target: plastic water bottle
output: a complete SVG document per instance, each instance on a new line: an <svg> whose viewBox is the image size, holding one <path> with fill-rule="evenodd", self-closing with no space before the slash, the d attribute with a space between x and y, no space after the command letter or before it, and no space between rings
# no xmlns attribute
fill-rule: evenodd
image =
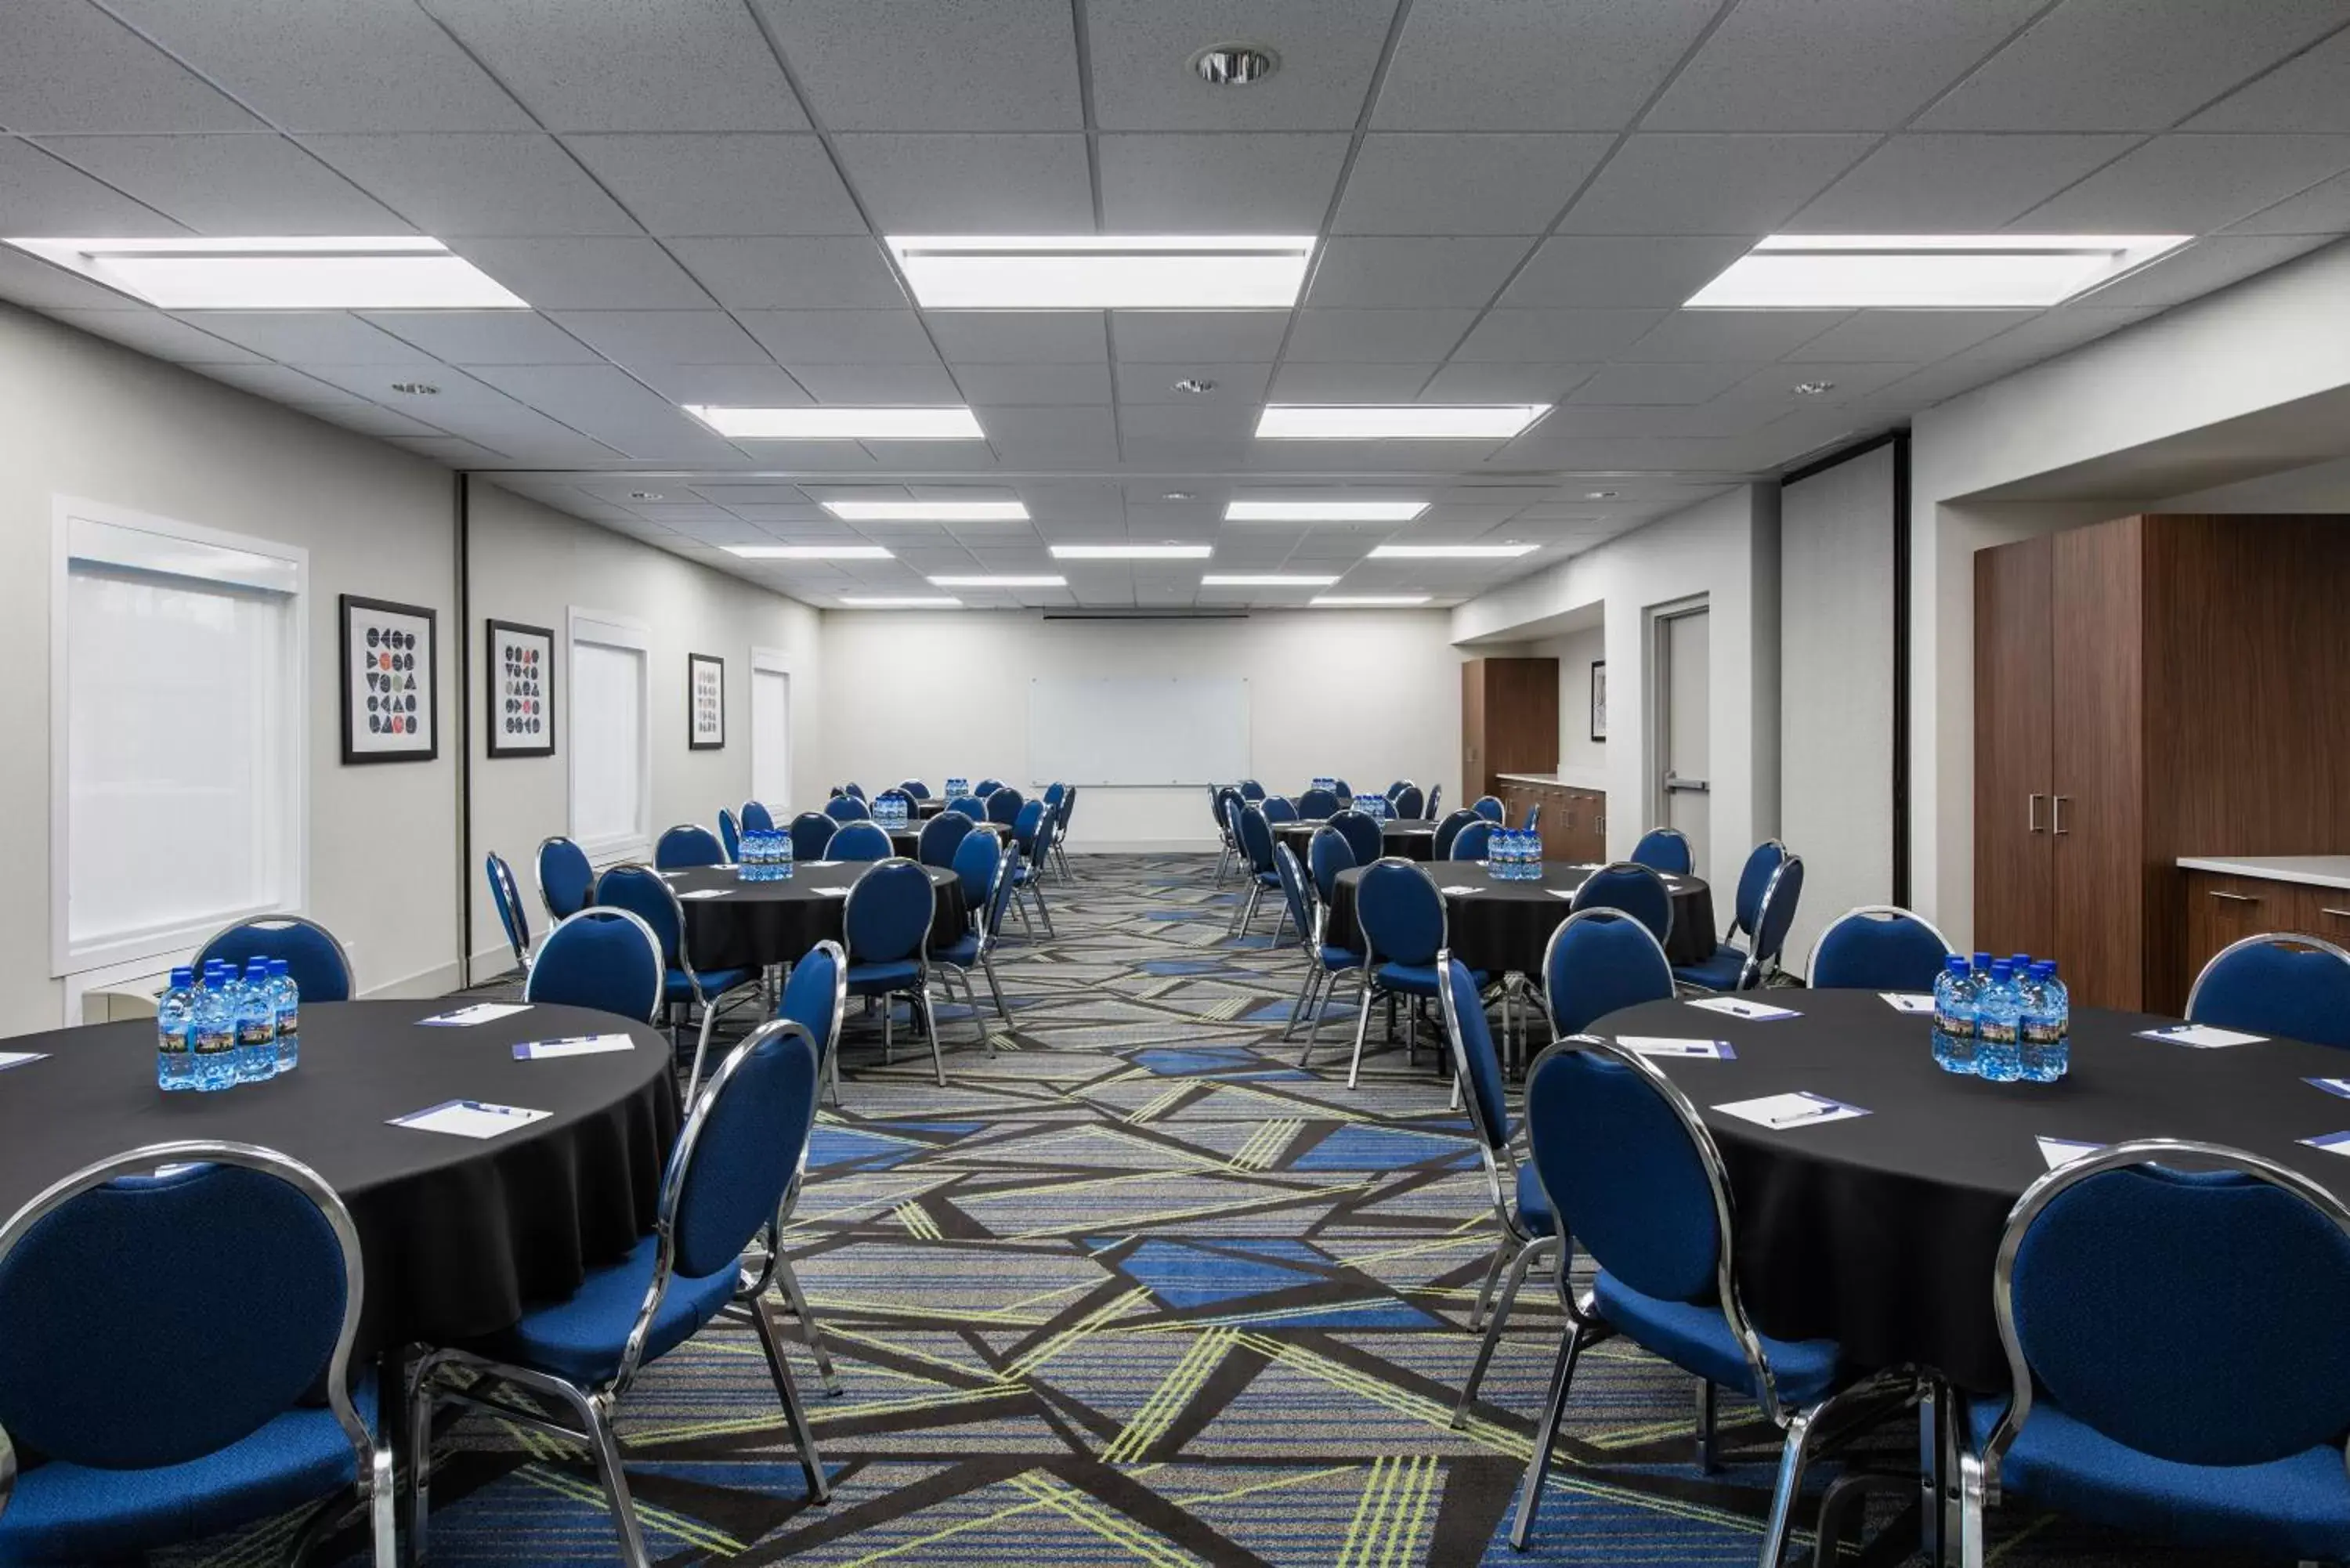
<svg viewBox="0 0 2350 1568"><path fill-rule="evenodd" d="M172 970L169 984L158 1002L157 1084L161 1090L185 1090L195 1086L192 1054L195 1003L193 970L183 967Z"/></svg>
<svg viewBox="0 0 2350 1568"><path fill-rule="evenodd" d="M2029 1003L2022 1013L2021 1027L2022 1076L2033 1082L2054 1082L2064 1076L2069 1070L2069 993L2056 975L2054 961L2042 960L2031 965L2028 986Z"/></svg>
<svg viewBox="0 0 2350 1568"><path fill-rule="evenodd" d="M300 1007L298 985L290 975L288 961L283 959L270 960L267 987L276 1025L276 1071L280 1075L294 1071L298 1066Z"/></svg>
<svg viewBox="0 0 2350 1568"><path fill-rule="evenodd" d="M1965 1075L1973 1072L1975 1058L1975 1019L1971 977L1967 960L1957 954L1948 956L1943 972L1937 976L1934 987L1935 1007L1932 1044L1935 1061L1943 1070Z"/></svg>
<svg viewBox="0 0 2350 1568"><path fill-rule="evenodd" d="M255 958L250 962L232 992L235 1001L237 1025L237 1082L242 1083L265 1082L276 1075L276 1065L275 1015L268 993L268 964L265 959Z"/></svg>
<svg viewBox="0 0 2350 1568"><path fill-rule="evenodd" d="M1990 982L1978 1001L1976 1072L1978 1076L1991 1082L2014 1082L2022 1077L2021 1045L2022 995L2010 961L2002 959L1993 962Z"/></svg>
<svg viewBox="0 0 2350 1568"><path fill-rule="evenodd" d="M771 880L788 880L793 877L795 851L793 842L788 833L779 830L771 836L771 852L768 876Z"/></svg>
<svg viewBox="0 0 2350 1568"><path fill-rule="evenodd" d="M233 974L216 960L205 966L203 984L194 992L194 1025L191 1038L194 1087L205 1093L230 1088L236 1083L236 1019L228 988Z"/></svg>
<svg viewBox="0 0 2350 1568"><path fill-rule="evenodd" d="M1509 877L1512 880L1527 880L1533 873L1533 846L1530 841L1530 835L1521 828L1510 832Z"/></svg>

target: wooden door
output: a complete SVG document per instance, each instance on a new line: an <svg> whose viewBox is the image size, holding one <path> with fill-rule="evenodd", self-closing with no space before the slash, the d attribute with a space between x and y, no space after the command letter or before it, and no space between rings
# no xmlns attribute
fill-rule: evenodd
<svg viewBox="0 0 2350 1568"><path fill-rule="evenodd" d="M2055 933L2051 825L2054 769L2052 541L2044 536L1980 552L1975 558L1975 646L1974 933L1979 950L2054 953Z"/></svg>
<svg viewBox="0 0 2350 1568"><path fill-rule="evenodd" d="M2130 517L2053 536L2054 788L2050 823L2056 927L2050 952L2061 961L2073 995L2093 1004L2128 1009L2147 1006L2147 943L2146 844L2143 584L2143 520Z"/></svg>
<svg viewBox="0 0 2350 1568"><path fill-rule="evenodd" d="M1485 683L1486 660L1468 659L1461 666L1462 754L1461 774L1465 797L1461 804L1465 805L1492 792L1485 741L1487 712Z"/></svg>

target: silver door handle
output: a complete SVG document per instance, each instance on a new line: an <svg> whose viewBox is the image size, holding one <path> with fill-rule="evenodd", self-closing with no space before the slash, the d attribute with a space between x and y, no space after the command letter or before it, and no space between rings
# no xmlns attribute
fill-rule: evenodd
<svg viewBox="0 0 2350 1568"><path fill-rule="evenodd" d="M1710 793L1710 785L1706 780L1686 778L1669 770L1664 774L1663 786L1668 793Z"/></svg>
<svg viewBox="0 0 2350 1568"><path fill-rule="evenodd" d="M2262 901L2258 897L2215 889L2210 889L2208 894L2210 898L2226 901L2246 904L2256 904Z"/></svg>
<svg viewBox="0 0 2350 1568"><path fill-rule="evenodd" d="M2052 836L2065 836L2068 831L2064 826L2063 808L2069 797L2061 794L2052 796L2051 826Z"/></svg>
<svg viewBox="0 0 2350 1568"><path fill-rule="evenodd" d="M2044 797L2043 794L2033 793L2028 795L2027 821L2029 833L2037 834L2043 831L2039 819L2040 804Z"/></svg>
<svg viewBox="0 0 2350 1568"><path fill-rule="evenodd" d="M2350 919L2350 909L2341 909L2321 906L2319 912L2324 915L2339 919Z"/></svg>

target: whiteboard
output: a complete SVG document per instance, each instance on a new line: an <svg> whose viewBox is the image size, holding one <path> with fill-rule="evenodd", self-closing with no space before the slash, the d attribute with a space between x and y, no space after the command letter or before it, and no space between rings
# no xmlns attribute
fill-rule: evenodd
<svg viewBox="0 0 2350 1568"><path fill-rule="evenodd" d="M1029 696L1029 765L1034 780L1077 784L1168 786L1234 782L1249 774L1251 722L1248 680L1241 677L1046 677L1033 678Z"/></svg>

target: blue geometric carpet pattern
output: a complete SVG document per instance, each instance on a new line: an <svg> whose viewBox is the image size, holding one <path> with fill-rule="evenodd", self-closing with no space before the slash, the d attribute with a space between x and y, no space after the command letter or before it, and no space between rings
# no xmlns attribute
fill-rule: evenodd
<svg viewBox="0 0 2350 1568"><path fill-rule="evenodd" d="M809 1505L754 1334L722 1322L645 1371L620 1407L619 1429L649 1547L659 1563L1153 1564L1153 1568L1505 1563L1676 1568L1754 1563L1777 1437L1752 1407L1722 1407L1723 1467L1705 1475L1693 1463L1691 1380L1619 1339L1584 1357L1531 1552L1513 1553L1505 1535L1562 1321L1553 1292L1530 1280L1470 1423L1456 1432L1447 1419L1477 1345L1464 1326L1494 1238L1482 1173L1428 1050L1375 1047L1357 1090L1344 1085L1352 1012L1335 1012L1308 1068L1279 1034L1300 976L1295 947L1269 948L1270 909L1251 938L1227 939L1232 896L1213 887L1208 857L1083 857L1048 890L1058 938L1023 940L1016 919L997 965L1014 1022L943 1006L948 1085L900 1023L894 1064L883 1065L878 1024L853 1016L843 1042L844 1103L823 1110L787 1245L838 1365L845 1393L827 1399L795 1319L779 1315L835 1490L828 1507ZM444 1436L435 1478L431 1562L441 1565L610 1563L617 1546L583 1449L476 1415ZM2010 1568L2215 1563L2013 1507L1997 1515L1993 1560ZM224 1568L276 1560L299 1516L157 1560Z"/></svg>

